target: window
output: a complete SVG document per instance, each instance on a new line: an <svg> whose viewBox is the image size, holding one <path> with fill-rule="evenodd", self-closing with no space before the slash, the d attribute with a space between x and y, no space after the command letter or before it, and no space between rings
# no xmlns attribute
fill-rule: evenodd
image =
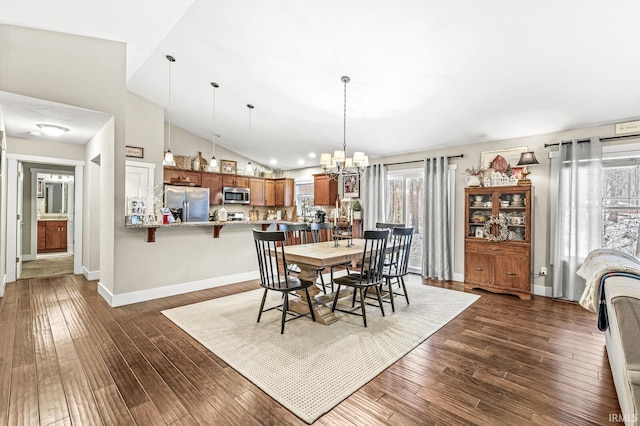
<svg viewBox="0 0 640 426"><path fill-rule="evenodd" d="M616 249L634 256L640 256L639 238L640 234L640 145L635 144L603 146L602 194L602 247ZM557 211L557 189L554 185L550 187L551 216L551 241L555 241L555 218ZM551 181L557 180L559 165L559 156L556 151L550 154L551 160ZM551 258L554 259L554 247L552 243Z"/></svg>
<svg viewBox="0 0 640 426"><path fill-rule="evenodd" d="M300 181L295 183L295 200L297 208L297 215L304 218L304 221L314 221L316 211L314 203L314 185L313 181L308 182L306 181Z"/></svg>
<svg viewBox="0 0 640 426"><path fill-rule="evenodd" d="M414 231L409 266L409 272L421 273L422 267L422 253L424 233L423 219L424 199L423 188L424 170L420 168L407 170L391 171L387 174L386 203L387 209L386 222L397 223L405 223L407 227L413 227ZM456 180L456 165L449 165L449 203L451 228L450 241L451 252L454 253L454 240L455 204L454 199Z"/></svg>
<svg viewBox="0 0 640 426"><path fill-rule="evenodd" d="M414 227L414 232L412 242L411 255L409 261L409 267L412 272L420 272L422 265L423 216L422 211L423 197L422 193L423 189L423 172L420 168L419 170L406 170L396 173L389 173L387 184L387 196L386 200L387 208L386 221L393 223L405 223L407 227Z"/></svg>
<svg viewBox="0 0 640 426"><path fill-rule="evenodd" d="M621 160L611 160L603 162L603 218L602 223L603 227L602 242L603 247L620 250L634 256L640 256L640 247L638 242L640 223L640 161L636 159Z"/></svg>

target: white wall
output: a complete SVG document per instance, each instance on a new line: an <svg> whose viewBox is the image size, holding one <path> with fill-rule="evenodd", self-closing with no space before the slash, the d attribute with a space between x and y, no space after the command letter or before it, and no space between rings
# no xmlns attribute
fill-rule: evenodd
<svg viewBox="0 0 640 426"><path fill-rule="evenodd" d="M127 92L127 118L126 135L127 145L144 148L144 158L129 158L132 160L144 162L156 164L154 180L157 183L161 183L163 174L162 167L163 154L162 145L164 138L164 109L141 97L130 92Z"/></svg>
<svg viewBox="0 0 640 426"><path fill-rule="evenodd" d="M6 257L7 213L7 181L6 177L7 171L5 128L1 108L0 110L0 297L3 297L4 293L6 276Z"/></svg>
<svg viewBox="0 0 640 426"><path fill-rule="evenodd" d="M183 129L172 125L171 128L171 148L174 155L180 155L189 156L192 158L197 157L199 151L202 155L208 162L212 156L213 145L211 140L206 140ZM220 159L236 161L239 173L245 168L248 162L247 158L216 144L215 155L219 163ZM165 122L165 147L168 146L168 123ZM269 168L252 160L252 164L262 170Z"/></svg>
<svg viewBox="0 0 640 426"><path fill-rule="evenodd" d="M95 134L85 147L85 163L83 197L85 201L85 208L83 212L83 274L89 279L100 279L101 228L102 202L101 190L102 174L101 160L102 152L108 150L114 139L114 120L112 119ZM105 259L106 262L112 263L113 259Z"/></svg>
<svg viewBox="0 0 640 426"><path fill-rule="evenodd" d="M7 25L0 25L0 86L0 90L113 114L115 128L112 141L101 146L101 160L102 164L100 193L91 196L100 196L103 209L101 216L101 244L104 248L100 253L106 259L99 264L109 270L101 271L101 280L106 280L108 286L113 287L114 211L122 212L124 207L123 196L115 197L117 187L121 196L124 191L124 159L126 108L126 45L122 43ZM19 148L36 152L38 148L31 141ZM84 153L76 159L84 160ZM116 151L122 154L114 157Z"/></svg>

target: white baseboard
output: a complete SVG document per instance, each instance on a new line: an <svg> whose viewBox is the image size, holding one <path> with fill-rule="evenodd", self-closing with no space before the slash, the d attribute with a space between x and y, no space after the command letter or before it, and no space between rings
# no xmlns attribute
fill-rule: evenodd
<svg viewBox="0 0 640 426"><path fill-rule="evenodd" d="M7 278L6 274L3 274L2 279L1 281L0 279L0 297L4 297L4 293L6 285L6 278Z"/></svg>
<svg viewBox="0 0 640 426"><path fill-rule="evenodd" d="M36 255L28 254L23 254L22 257L22 261L30 261L38 259Z"/></svg>
<svg viewBox="0 0 640 426"><path fill-rule="evenodd" d="M534 285L533 292L534 295L548 297L552 297L552 287L549 287L541 285Z"/></svg>
<svg viewBox="0 0 640 426"><path fill-rule="evenodd" d="M464 282L464 274L462 273L454 273L456 272L452 273L452 280L458 282Z"/></svg>
<svg viewBox="0 0 640 426"><path fill-rule="evenodd" d="M136 291L122 294L114 295L98 281L98 292L107 302L110 306L115 307L181 294L251 280L261 278L258 271L237 274L183 283L175 284L158 288Z"/></svg>
<svg viewBox="0 0 640 426"><path fill-rule="evenodd" d="M88 271L83 265L82 269L82 273L86 279L90 281L94 280L98 280L100 277L100 271Z"/></svg>

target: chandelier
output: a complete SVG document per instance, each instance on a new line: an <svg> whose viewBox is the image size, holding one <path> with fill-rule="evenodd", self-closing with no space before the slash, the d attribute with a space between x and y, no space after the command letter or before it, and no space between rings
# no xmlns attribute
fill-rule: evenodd
<svg viewBox="0 0 640 426"><path fill-rule="evenodd" d="M368 156L363 152L354 152L353 157L347 157L346 140L346 127L347 83L351 81L347 75L340 78L344 85L344 104L343 127L343 149L334 151L333 155L326 153L321 154L320 163L326 175L331 179L338 180L340 175L351 174L360 174L369 164Z"/></svg>

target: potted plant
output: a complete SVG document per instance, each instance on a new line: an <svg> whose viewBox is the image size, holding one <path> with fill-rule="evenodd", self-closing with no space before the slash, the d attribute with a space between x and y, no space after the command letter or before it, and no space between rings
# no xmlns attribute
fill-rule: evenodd
<svg viewBox="0 0 640 426"><path fill-rule="evenodd" d="M353 215L354 219L361 219L361 215L362 207L359 201L357 199L353 204L353 208L352 206L353 211Z"/></svg>

